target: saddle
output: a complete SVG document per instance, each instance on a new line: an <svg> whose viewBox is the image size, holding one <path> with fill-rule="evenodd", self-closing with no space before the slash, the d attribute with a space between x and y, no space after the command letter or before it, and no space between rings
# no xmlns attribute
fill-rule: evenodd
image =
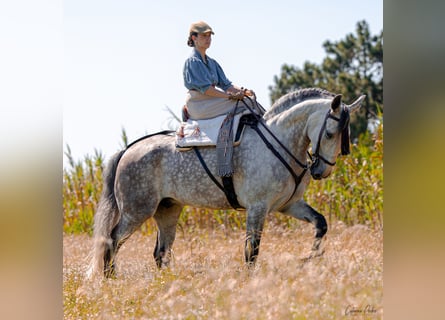
<svg viewBox="0 0 445 320"><path fill-rule="evenodd" d="M187 115L186 107L184 105L183 112L183 121L178 129L176 133L176 148L180 151L187 151L194 147L217 147L218 137L221 129L228 115L222 115L214 118L197 120L190 119ZM237 133L241 117L251 113L247 110L234 115L232 130ZM238 146L241 142L244 126L242 126L237 135L233 135L233 146Z"/></svg>

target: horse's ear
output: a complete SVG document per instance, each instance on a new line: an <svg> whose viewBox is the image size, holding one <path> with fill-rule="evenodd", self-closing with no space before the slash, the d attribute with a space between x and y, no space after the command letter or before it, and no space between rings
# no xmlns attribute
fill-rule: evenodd
<svg viewBox="0 0 445 320"><path fill-rule="evenodd" d="M337 95L336 95L332 101L331 106L332 110L335 111L336 111L341 104L341 100L342 96L341 94Z"/></svg>
<svg viewBox="0 0 445 320"><path fill-rule="evenodd" d="M367 95L362 95L355 101L350 105L348 107L350 113L352 113L358 110L360 107L362 103L366 96Z"/></svg>

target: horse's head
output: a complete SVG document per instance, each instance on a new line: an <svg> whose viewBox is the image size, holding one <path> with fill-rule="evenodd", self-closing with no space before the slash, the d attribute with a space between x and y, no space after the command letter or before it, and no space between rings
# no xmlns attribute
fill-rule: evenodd
<svg viewBox="0 0 445 320"><path fill-rule="evenodd" d="M332 101L329 109L326 114L326 109L316 112L312 115L307 127L307 134L312 144L312 163L310 168L312 177L317 180L328 177L331 173L337 158L340 153L343 155L349 154L349 124L350 114L358 110L366 95L363 95L350 105L346 105L341 102L341 95L336 95Z"/></svg>

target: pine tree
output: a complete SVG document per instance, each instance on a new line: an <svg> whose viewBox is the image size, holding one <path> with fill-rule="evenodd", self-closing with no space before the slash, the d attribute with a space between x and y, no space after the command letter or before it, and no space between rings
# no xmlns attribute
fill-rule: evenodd
<svg viewBox="0 0 445 320"><path fill-rule="evenodd" d="M357 22L355 33L347 34L345 38L337 42L325 41L323 47L327 55L319 65L306 61L301 69L291 65L284 64L281 69L281 75L274 77L274 85L269 87L272 103L282 95L294 90L310 87L319 87L335 93L340 93L351 100L365 93L367 97L360 112L353 115L351 123L351 137L356 138L367 129L368 118L376 118L383 106L383 30L380 34L372 36L369 30L369 26L366 21Z"/></svg>

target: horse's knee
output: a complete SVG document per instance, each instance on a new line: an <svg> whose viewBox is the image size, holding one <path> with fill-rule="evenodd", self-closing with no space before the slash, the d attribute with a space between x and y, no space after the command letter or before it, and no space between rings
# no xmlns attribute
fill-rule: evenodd
<svg viewBox="0 0 445 320"><path fill-rule="evenodd" d="M319 251L321 243L323 238L327 232L328 228L326 220L324 216L308 205L304 204L301 216L297 216L297 218L303 218L305 221L313 224L315 229L315 239L312 248L313 251Z"/></svg>
<svg viewBox="0 0 445 320"><path fill-rule="evenodd" d="M325 217L310 206L306 204L305 203L301 214L297 215L297 218L301 219L313 224L315 228L316 232L315 236L317 239L321 239L326 233L328 229L327 224Z"/></svg>

